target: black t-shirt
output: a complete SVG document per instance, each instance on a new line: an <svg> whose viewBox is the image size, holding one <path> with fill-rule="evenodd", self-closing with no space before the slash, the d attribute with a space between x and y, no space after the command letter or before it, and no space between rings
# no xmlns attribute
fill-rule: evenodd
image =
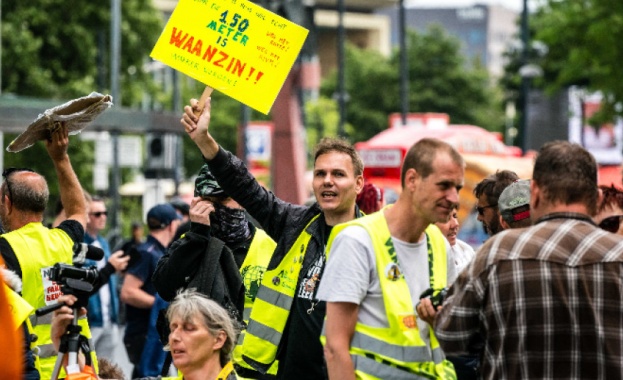
<svg viewBox="0 0 623 380"><path fill-rule="evenodd" d="M278 358L280 362L277 379L315 380L328 378L323 352L323 348L319 338L321 334L323 324L326 313L326 303L317 300L316 295L326 260L324 249L332 227L324 224L323 228L322 247L312 247L311 241L304 260L297 291L293 303L283 339L287 342L282 348Z"/></svg>

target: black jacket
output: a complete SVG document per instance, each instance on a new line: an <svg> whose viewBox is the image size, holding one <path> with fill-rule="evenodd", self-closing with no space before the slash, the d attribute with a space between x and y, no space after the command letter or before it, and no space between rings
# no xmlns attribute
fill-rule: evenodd
<svg viewBox="0 0 623 380"><path fill-rule="evenodd" d="M311 235L304 258L297 285L297 289L308 270L324 252L324 245L326 241L324 216L317 202L310 206L296 205L284 201L278 198L270 191L261 186L249 172L243 162L235 156L221 147L215 157L207 162L212 173L221 187L251 215L277 244L268 266L268 270L276 268L284 258L304 229L315 216L320 215L318 219L308 226L307 232ZM277 354L280 364L277 378L297 376L298 380L314 380L326 378L326 372L319 338L324 317L325 307L324 302L315 303L317 312L310 314L307 310L312 304L306 305L304 311L298 308L296 299L292 306L292 311L279 346ZM288 345L290 338L294 341L301 337L305 340L299 344ZM355 217L361 216L359 209L355 206Z"/></svg>
<svg viewBox="0 0 623 380"><path fill-rule="evenodd" d="M322 212L317 203L310 206L294 205L277 198L273 193L260 185L246 167L243 162L231 153L221 147L214 159L207 161L211 172L215 177L220 186L254 218L277 244L276 248L267 269L273 269L278 265L312 218Z"/></svg>
<svg viewBox="0 0 623 380"><path fill-rule="evenodd" d="M224 298L229 298L241 314L244 304L242 280L239 269L247 254L251 239L240 244L227 246L222 241L210 235L210 226L195 223L191 223L191 228L183 237L175 241L159 261L152 278L156 290L163 299L170 302L175 296L178 290L193 287L223 305ZM217 264L218 268L212 266L211 262ZM251 227L254 234L255 229Z"/></svg>

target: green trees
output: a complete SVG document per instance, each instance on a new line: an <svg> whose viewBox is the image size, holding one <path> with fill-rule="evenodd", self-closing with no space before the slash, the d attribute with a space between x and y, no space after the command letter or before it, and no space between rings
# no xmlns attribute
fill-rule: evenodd
<svg viewBox="0 0 623 380"><path fill-rule="evenodd" d="M439 26L433 26L425 33L409 31L408 38L409 86L409 112L437 112L448 113L452 124L474 124L492 130L499 130L503 124L503 116L499 102L501 97L492 85L486 71L476 62L469 68L460 52L460 45L457 39L450 36ZM346 88L350 99L347 104L347 118L349 125L346 130L352 141L362 141L387 128L388 114L400 111L399 84L399 50L394 51L391 58L387 59L375 52L365 51L349 46L346 52ZM332 75L322 84L322 95L329 99L337 88L336 75Z"/></svg>
<svg viewBox="0 0 623 380"><path fill-rule="evenodd" d="M623 114L623 110L616 107L623 99L623 83L620 79L623 75L623 51L618 47L623 38L623 2L606 0L560 1L548 0L536 13L531 20L535 33L534 38L545 43L550 49L543 62L545 71L553 73L551 78L545 77L545 87L553 91L573 84L586 86L590 90L601 90L604 95L603 118L611 118L614 113Z"/></svg>
<svg viewBox="0 0 623 380"><path fill-rule="evenodd" d="M59 0L43 0L35 2L12 0L3 0L2 5L2 91L30 97L68 99L86 95L95 89L105 93L109 82L109 66L110 6L108 1L103 3L84 1L71 2ZM142 92L149 92L153 95L159 95L150 76L143 69L143 65L162 29L163 25L160 14L153 7L150 0L122 0L122 47L120 80L124 105L140 105Z"/></svg>

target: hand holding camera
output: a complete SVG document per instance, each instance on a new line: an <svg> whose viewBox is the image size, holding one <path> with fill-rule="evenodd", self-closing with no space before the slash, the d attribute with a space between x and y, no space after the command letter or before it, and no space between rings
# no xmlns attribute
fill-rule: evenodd
<svg viewBox="0 0 623 380"><path fill-rule="evenodd" d="M447 288L437 289L429 288L420 295L420 300L416 306L416 310L419 318L425 321L430 325L433 326L434 320L438 310L442 305L447 293Z"/></svg>

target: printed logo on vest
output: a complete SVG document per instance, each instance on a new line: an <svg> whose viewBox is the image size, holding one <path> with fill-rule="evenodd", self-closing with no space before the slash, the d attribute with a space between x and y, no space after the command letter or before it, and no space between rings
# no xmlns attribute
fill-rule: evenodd
<svg viewBox="0 0 623 380"><path fill-rule="evenodd" d="M391 281L395 281L399 280L402 276L402 273L399 266L395 263L391 263L386 266L385 273L387 278Z"/></svg>
<svg viewBox="0 0 623 380"><path fill-rule="evenodd" d="M48 267L44 268L41 268L41 273L43 288L44 300L47 305L55 304L57 299L62 295L62 293L60 285L50 279L50 273L53 267Z"/></svg>

